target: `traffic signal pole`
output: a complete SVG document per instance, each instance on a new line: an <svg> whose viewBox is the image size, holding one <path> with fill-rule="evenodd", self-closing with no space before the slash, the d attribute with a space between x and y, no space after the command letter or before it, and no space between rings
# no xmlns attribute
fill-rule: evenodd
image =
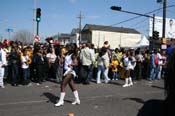
<svg viewBox="0 0 175 116"><path fill-rule="evenodd" d="M153 19L152 30L152 38L154 34L155 24L155 14L152 15L154 16L152 16L145 14L138 13L124 10L121 9L123 8L116 6L112 6L111 8L112 10L116 10L121 12L130 13L128 14L133 14L146 17L151 18Z"/></svg>
<svg viewBox="0 0 175 116"><path fill-rule="evenodd" d="M124 10L121 9L123 8L116 6L111 6L111 9L114 10L122 12L136 15L140 16L149 17L147 18L152 18L153 19L152 28L152 38L154 38L154 34L155 22L155 14L152 15L154 16L152 16L145 14L138 13Z"/></svg>
<svg viewBox="0 0 175 116"><path fill-rule="evenodd" d="M39 35L39 22L37 20L37 26L36 35Z"/></svg>

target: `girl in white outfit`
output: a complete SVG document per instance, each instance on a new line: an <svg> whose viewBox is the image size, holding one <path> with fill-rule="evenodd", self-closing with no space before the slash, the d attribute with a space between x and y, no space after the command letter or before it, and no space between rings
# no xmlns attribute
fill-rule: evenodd
<svg viewBox="0 0 175 116"><path fill-rule="evenodd" d="M125 69L125 84L122 86L125 87L132 86L133 84L132 79L130 73L131 69L133 69L133 65L132 67L130 56L131 58L130 53L130 51L127 51L126 55L123 60Z"/></svg>
<svg viewBox="0 0 175 116"><path fill-rule="evenodd" d="M64 66L64 68L65 72L63 76L63 80L61 84L61 90L60 97L59 101L54 105L56 106L60 106L64 105L65 89L67 84L69 84L70 87L75 97L75 101L71 103L74 105L79 104L80 104L80 100L79 97L78 92L75 87L74 83L73 78L76 77L76 74L73 68L73 67L78 65L77 55L76 53L77 49L76 51L76 46L74 44L70 44L72 45L67 46L67 49L68 51L65 57Z"/></svg>

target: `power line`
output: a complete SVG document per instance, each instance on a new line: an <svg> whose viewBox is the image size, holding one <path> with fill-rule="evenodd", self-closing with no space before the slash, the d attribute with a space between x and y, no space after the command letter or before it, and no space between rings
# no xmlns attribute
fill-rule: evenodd
<svg viewBox="0 0 175 116"><path fill-rule="evenodd" d="M145 22L146 20L147 22L147 18L145 18L145 19L140 21L136 23L129 27L134 27Z"/></svg>
<svg viewBox="0 0 175 116"><path fill-rule="evenodd" d="M129 27L133 27L143 23L148 20L147 19L145 16L145 19L140 21L136 23ZM160 9L159 11L156 11L158 12L154 14L159 14L160 13Z"/></svg>
<svg viewBox="0 0 175 116"><path fill-rule="evenodd" d="M141 16L137 16L132 18L131 18L124 21L122 21L118 23L113 24L113 26L116 25L130 21L136 19L140 17L143 17ZM145 15L147 15L153 13L162 9L164 8L159 8L157 9L144 14ZM169 5L171 6L167 6L167 8L174 7L175 5ZM111 24L111 26L112 26L112 25Z"/></svg>
<svg viewBox="0 0 175 116"><path fill-rule="evenodd" d="M120 22L113 24L110 25L103 28L99 28L99 30L102 30L107 28L112 27L116 25L117 25L131 21L140 17L143 17L141 16L136 16L131 18L130 18ZM148 12L142 15L147 15L153 13L162 9L164 8L162 7L163 8L159 8L152 11ZM175 5L170 5L168 6L166 7L168 8L175 7Z"/></svg>
<svg viewBox="0 0 175 116"><path fill-rule="evenodd" d="M175 14L175 12L171 10L167 10L169 14L170 13Z"/></svg>

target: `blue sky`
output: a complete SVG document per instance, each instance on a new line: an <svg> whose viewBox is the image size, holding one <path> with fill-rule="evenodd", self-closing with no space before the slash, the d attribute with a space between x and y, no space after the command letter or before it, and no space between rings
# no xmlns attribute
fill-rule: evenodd
<svg viewBox="0 0 175 116"><path fill-rule="evenodd" d="M118 27L124 27L133 28L146 35L148 35L148 18L144 17L141 17L131 21L123 23L119 23L121 22L136 16L136 15L129 14L111 10L110 7L114 5L117 6L121 6L123 10L125 10L140 13L146 13L162 7L163 5L159 3L156 3L156 0L37 0L37 7L42 9L41 19L40 26L40 36L45 37L54 35L60 33L70 33L73 28L78 28L79 24L79 21L77 17L81 11L83 15L82 24L82 28L86 24L93 24L110 26L110 25ZM28 30L32 32L33 28L33 20L32 22L33 17L34 7L34 0L0 0L0 36L8 37L7 28L11 28L15 31L12 34L21 30ZM167 8L167 18L175 18L175 7ZM175 5L175 0L167 0L167 6L171 5ZM162 10L155 12L156 16L162 16Z"/></svg>

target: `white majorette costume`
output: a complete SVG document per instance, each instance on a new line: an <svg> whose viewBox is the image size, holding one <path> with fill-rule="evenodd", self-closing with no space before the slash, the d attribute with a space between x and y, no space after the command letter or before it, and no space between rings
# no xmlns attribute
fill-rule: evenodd
<svg viewBox="0 0 175 116"><path fill-rule="evenodd" d="M68 53L65 57L64 65L65 73L63 74L63 78L64 77L62 82L61 85L61 90L60 97L59 101L54 105L56 106L60 106L64 105L65 89L67 84L69 84L70 87L73 93L75 98L74 102L72 102L73 105L80 104L80 101L78 92L76 88L75 87L73 78L76 77L76 74L74 70L73 71L73 67L78 65L78 61L76 56L76 54L74 58L74 54L73 52L75 49L74 48L74 46L70 46L69 50L68 48ZM73 49L74 49L73 51L72 49Z"/></svg>
<svg viewBox="0 0 175 116"><path fill-rule="evenodd" d="M65 73L62 75L65 76L68 74L72 74L75 78L76 76L75 70L74 72L72 65L71 67L68 65L73 63L72 56L72 54L68 55L65 56L65 61L64 65Z"/></svg>
<svg viewBox="0 0 175 116"><path fill-rule="evenodd" d="M131 63L131 59L130 61L129 57L125 57L124 59L125 71L125 77L126 75L125 80L125 84L122 86L125 87L132 86L133 84L132 79L130 75L131 68L132 70L133 68L133 67Z"/></svg>

